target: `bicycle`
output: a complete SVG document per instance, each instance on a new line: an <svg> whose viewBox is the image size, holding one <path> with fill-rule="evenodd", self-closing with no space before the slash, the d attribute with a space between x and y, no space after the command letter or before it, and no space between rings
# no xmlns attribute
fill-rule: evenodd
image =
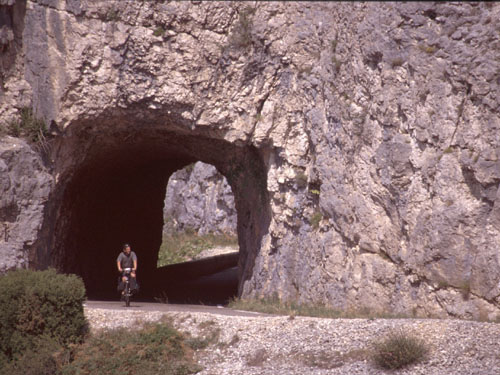
<svg viewBox="0 0 500 375"><path fill-rule="evenodd" d="M127 308L130 306L130 299L132 295L131 289L130 286L130 274L132 270L131 268L125 268L123 271L122 277L126 277L125 286L122 296L125 302Z"/></svg>

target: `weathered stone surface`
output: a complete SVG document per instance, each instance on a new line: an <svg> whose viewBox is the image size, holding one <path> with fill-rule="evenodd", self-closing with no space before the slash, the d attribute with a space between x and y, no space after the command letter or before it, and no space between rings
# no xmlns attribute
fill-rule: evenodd
<svg viewBox="0 0 500 375"><path fill-rule="evenodd" d="M63 269L81 273L87 281L92 279L90 259L67 265L72 249L83 245L60 238L92 238L116 246L106 236L118 236L120 229L103 230L109 224L126 229L137 238L154 237L146 228L157 228L162 213L154 223L141 216L140 202L133 202L133 213L118 210L142 190L150 201L142 207L157 207L161 188L152 192L151 183L164 183L174 170L198 160L214 165L226 176L235 196L239 238L242 245L240 294L244 296L270 296L277 292L281 298L325 303L338 308L387 310L433 316L496 317L500 304L499 130L500 88L499 3L324 3L270 2L254 4L215 2L104 2L27 1L23 39L25 79L33 93L33 108L61 132L52 156L57 180L51 200L53 207L42 230L53 253L39 246L35 253ZM88 191L88 181L110 187L121 199L105 198L101 189L88 194L81 203L73 204L81 190ZM92 230L76 234L88 205L97 211L84 217L108 217ZM155 239L144 244L146 264L154 264ZM113 170L121 174L120 184L112 185ZM140 174L147 164L155 171ZM100 200L86 205L96 193ZM110 169L101 172L102 163Z"/></svg>
<svg viewBox="0 0 500 375"><path fill-rule="evenodd" d="M232 191L225 178L213 166L200 162L198 162L172 174L168 182L164 206L164 233L181 232L192 228L199 234L216 233L236 234L236 213Z"/></svg>
<svg viewBox="0 0 500 375"><path fill-rule="evenodd" d="M53 185L53 178L43 165L39 157L24 141L10 137L0 138L0 272L15 268L24 268L29 266L29 250L36 241L43 221L44 208Z"/></svg>

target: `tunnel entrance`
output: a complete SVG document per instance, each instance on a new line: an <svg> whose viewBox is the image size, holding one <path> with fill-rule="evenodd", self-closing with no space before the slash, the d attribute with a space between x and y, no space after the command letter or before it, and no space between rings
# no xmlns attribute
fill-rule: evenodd
<svg viewBox="0 0 500 375"><path fill-rule="evenodd" d="M91 124L81 126L69 136L61 139L54 152L56 160L60 161L56 167L57 183L42 231L45 235L36 248L32 256L36 264L55 267L61 272L78 274L83 278L89 298L115 299L117 279L116 260L123 243L129 242L139 258L139 276L142 297L153 298L159 295L169 281L169 275L157 268L158 253L162 240L163 218L163 203L168 180L173 172L198 160L214 165L227 179L233 191L237 217L237 229L240 252L237 271L238 294L243 282L250 277L262 237L267 232L270 219L265 166L259 151L251 146L237 146L225 141L199 136L180 134L152 128L135 132L130 129L94 132Z"/></svg>
<svg viewBox="0 0 500 375"><path fill-rule="evenodd" d="M158 270L162 275L162 279L169 282L163 284L164 288L159 299L177 303L181 302L211 304L225 304L237 294L238 286L237 266L239 254L238 238L236 228L237 219L232 190L225 177L219 173L214 166L201 162L197 162L189 165L171 175L168 182L163 211L164 216L163 237L158 258Z"/></svg>

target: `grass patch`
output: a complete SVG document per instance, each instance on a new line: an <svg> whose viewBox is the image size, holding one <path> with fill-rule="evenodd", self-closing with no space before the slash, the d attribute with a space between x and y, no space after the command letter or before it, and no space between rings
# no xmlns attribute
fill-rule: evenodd
<svg viewBox="0 0 500 375"><path fill-rule="evenodd" d="M410 318L405 315L377 312L373 312L367 309L363 309L358 311L342 311L320 304L299 304L295 302L283 302L277 297L268 299L241 299L235 298L229 302L228 307L235 309L258 312L269 314L281 315L293 317L298 316L304 316L324 318L362 318L366 319L383 318Z"/></svg>
<svg viewBox="0 0 500 375"><path fill-rule="evenodd" d="M401 330L396 330L391 332L382 340L374 344L373 360L377 366L387 369L398 369L416 363L425 359L428 354L429 350L425 342L412 334Z"/></svg>
<svg viewBox="0 0 500 375"><path fill-rule="evenodd" d="M141 374L148 375L158 374L173 375L180 375L193 374L201 370L199 366L195 364L192 358L192 351L187 344L185 337L173 327L170 321L166 320L162 322L148 324L139 330L132 330L125 328L108 331L93 336L74 351L74 360L69 364L63 367L61 373L65 375L88 374L98 373L104 375Z"/></svg>
<svg viewBox="0 0 500 375"><path fill-rule="evenodd" d="M46 123L41 119L36 117L30 107L24 107L19 110L20 116L18 120L11 121L7 126L7 134L16 137L22 137L34 144L38 145L42 148L46 148L47 140L49 137L49 132Z"/></svg>
<svg viewBox="0 0 500 375"><path fill-rule="evenodd" d="M305 316L329 318L339 318L342 314L338 311L322 305L315 305L299 304L292 302L284 302L276 298L270 299L233 299L228 305L229 308L251 311L260 312L269 314L295 316Z"/></svg>
<svg viewBox="0 0 500 375"><path fill-rule="evenodd" d="M213 234L199 235L192 230L188 230L182 233L178 233L168 236L164 236L159 252L157 267L159 267L191 260L201 253L203 250L221 246L238 246L238 241L237 236L225 234Z"/></svg>

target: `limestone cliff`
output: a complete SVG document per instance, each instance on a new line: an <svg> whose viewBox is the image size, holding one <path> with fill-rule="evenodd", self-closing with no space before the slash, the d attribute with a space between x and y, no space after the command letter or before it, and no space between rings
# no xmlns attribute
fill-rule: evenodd
<svg viewBox="0 0 500 375"><path fill-rule="evenodd" d="M164 205L164 233L169 234L193 229L200 235L211 233L236 235L236 213L232 191L225 178L212 166L201 162L197 162L171 175L167 187Z"/></svg>
<svg viewBox="0 0 500 375"><path fill-rule="evenodd" d="M274 295L303 302L323 302L336 308L388 310L427 316L495 317L500 311L500 195L499 128L500 86L499 3L417 3L201 2L41 0L4 5L3 15L23 14L22 49L13 54L16 64L3 74L0 119L7 121L29 101L36 114L44 118L58 136L52 146L54 186L47 205L37 244L31 248L33 261L81 274L90 288L107 268L93 263L94 253L111 260L123 237L131 238L142 252L145 269L154 269L163 221L161 209L168 177L176 170L197 160L212 164L226 177L233 191L238 218L237 228L240 244L240 294L245 297ZM96 251L86 256L83 248Z"/></svg>

